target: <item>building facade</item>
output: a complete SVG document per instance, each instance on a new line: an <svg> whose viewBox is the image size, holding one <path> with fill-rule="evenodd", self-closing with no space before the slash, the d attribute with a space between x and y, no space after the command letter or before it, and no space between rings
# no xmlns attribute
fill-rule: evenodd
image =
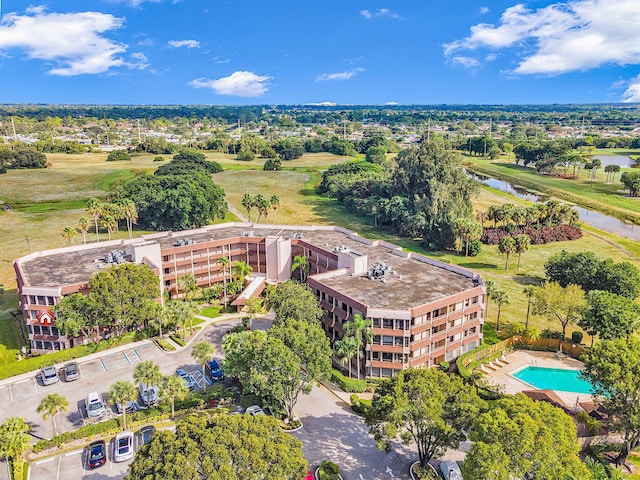
<svg viewBox="0 0 640 480"><path fill-rule="evenodd" d="M31 254L14 261L21 309L33 350L43 353L69 348L86 340L62 336L50 319L52 308L66 295L85 291L92 275L110 265L125 263L147 264L157 274L161 292L169 291L173 297L181 297L178 280L187 273L193 273L200 287L206 288L223 281L226 274L217 261L222 257L230 258L231 264L245 260L254 270L237 302L259 294L267 283L276 284L290 278L292 260L297 254L309 258L310 271L306 282L317 297L323 310L322 325L332 343L341 338L344 326L356 313L372 320L374 337L372 342L366 345L361 367L369 377L388 377L405 368L437 365L443 361L451 361L481 343L486 290L480 275L416 254L402 251L401 247L382 241L372 241L340 227L322 226L287 226L229 223L186 231L155 233L138 238L74 246Z"/></svg>

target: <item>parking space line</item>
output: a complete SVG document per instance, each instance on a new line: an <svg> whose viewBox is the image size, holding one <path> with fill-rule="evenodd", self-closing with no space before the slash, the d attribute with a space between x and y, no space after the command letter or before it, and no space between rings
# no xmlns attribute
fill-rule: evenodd
<svg viewBox="0 0 640 480"><path fill-rule="evenodd" d="M21 380L14 383L15 385L30 381L33 379L29 378L27 379Z"/></svg>
<svg viewBox="0 0 640 480"><path fill-rule="evenodd" d="M77 450L65 454L65 457L68 456L80 454L84 451L82 450Z"/></svg>
<svg viewBox="0 0 640 480"><path fill-rule="evenodd" d="M125 358L129 364L133 364L132 363L129 357L126 352L123 351L122 353Z"/></svg>
<svg viewBox="0 0 640 480"><path fill-rule="evenodd" d="M56 457L53 457L35 462L37 466L38 465L43 464L55 460Z"/></svg>
<svg viewBox="0 0 640 480"><path fill-rule="evenodd" d="M100 358L100 361L101 365L105 372L109 371L108 370L102 358Z"/></svg>
<svg viewBox="0 0 640 480"><path fill-rule="evenodd" d="M11 401L13 402L14 400L13 398L12 385L8 385L9 390L10 394Z"/></svg>
<svg viewBox="0 0 640 480"><path fill-rule="evenodd" d="M60 457L59 460L58 466L57 470L56 479L59 479L60 470L62 462L62 457Z"/></svg>
<svg viewBox="0 0 640 480"><path fill-rule="evenodd" d="M135 349L132 350L135 355L138 359L139 362L143 361L142 360L142 359L137 350Z"/></svg>

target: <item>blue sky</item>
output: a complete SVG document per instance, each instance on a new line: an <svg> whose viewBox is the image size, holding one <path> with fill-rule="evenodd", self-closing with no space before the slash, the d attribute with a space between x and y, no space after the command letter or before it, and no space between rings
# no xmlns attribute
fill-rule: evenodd
<svg viewBox="0 0 640 480"><path fill-rule="evenodd" d="M32 4L16 0L0 0L0 103L183 104L302 104L328 102L342 104L438 104L583 103L640 101L640 0L503 1L447 0L258 0L36 0Z"/></svg>

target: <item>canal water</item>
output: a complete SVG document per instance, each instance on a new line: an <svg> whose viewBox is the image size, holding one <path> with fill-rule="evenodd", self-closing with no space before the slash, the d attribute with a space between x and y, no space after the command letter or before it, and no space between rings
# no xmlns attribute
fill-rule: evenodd
<svg viewBox="0 0 640 480"><path fill-rule="evenodd" d="M610 165L617 165L623 168L630 168L635 166L636 161L628 156L624 155L594 155L589 158L594 159L599 159L603 167Z"/></svg>
<svg viewBox="0 0 640 480"><path fill-rule="evenodd" d="M577 206L573 206L580 215L580 221L584 223L604 231L637 241L640 241L640 226L624 222L614 217L581 207ZM470 173L469 175L484 185L532 202L546 202L550 197L529 191L522 187L512 185L508 182L476 173Z"/></svg>

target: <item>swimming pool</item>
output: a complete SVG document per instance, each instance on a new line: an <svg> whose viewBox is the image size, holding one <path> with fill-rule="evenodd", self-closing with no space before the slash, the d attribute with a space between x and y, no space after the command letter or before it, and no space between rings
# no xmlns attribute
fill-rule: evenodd
<svg viewBox="0 0 640 480"><path fill-rule="evenodd" d="M592 385L588 382L579 378L579 370L551 368L528 366L512 374L512 376L540 390L553 390L586 394L592 394Z"/></svg>

